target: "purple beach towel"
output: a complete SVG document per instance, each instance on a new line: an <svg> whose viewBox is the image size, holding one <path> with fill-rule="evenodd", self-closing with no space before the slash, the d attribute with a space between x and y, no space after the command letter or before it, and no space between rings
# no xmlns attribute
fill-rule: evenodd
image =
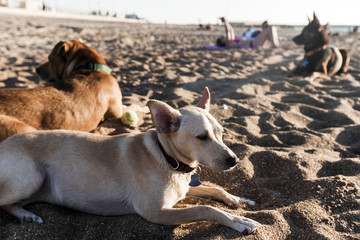
<svg viewBox="0 0 360 240"><path fill-rule="evenodd" d="M246 46L230 47L222 47L214 45L208 45L207 44L206 49L213 50L225 50L235 48L244 48L251 49L251 47L250 46Z"/></svg>

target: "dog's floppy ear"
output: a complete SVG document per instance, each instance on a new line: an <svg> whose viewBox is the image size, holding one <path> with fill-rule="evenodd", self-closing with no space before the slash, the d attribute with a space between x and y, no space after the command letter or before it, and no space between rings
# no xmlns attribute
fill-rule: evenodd
<svg viewBox="0 0 360 240"><path fill-rule="evenodd" d="M62 56L66 56L68 52L70 47L69 44L70 46L70 41L61 41L61 46L59 48L57 54L58 52L58 55Z"/></svg>
<svg viewBox="0 0 360 240"><path fill-rule="evenodd" d="M197 106L206 110L207 111L211 110L210 109L210 93L208 87L205 87L205 89L201 98Z"/></svg>
<svg viewBox="0 0 360 240"><path fill-rule="evenodd" d="M68 53L70 48L71 41L65 41L61 40L63 41L58 42L55 46L51 54L50 55L51 58L55 58L57 56L65 57Z"/></svg>
<svg viewBox="0 0 360 240"><path fill-rule="evenodd" d="M176 132L178 129L180 125L180 112L176 110L167 104L160 101L154 100L150 100L147 104L150 110L153 122L157 131L160 133L167 133Z"/></svg>

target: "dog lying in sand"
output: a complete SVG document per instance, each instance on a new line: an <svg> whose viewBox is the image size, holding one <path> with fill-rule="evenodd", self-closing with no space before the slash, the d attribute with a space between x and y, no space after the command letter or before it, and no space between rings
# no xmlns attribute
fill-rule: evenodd
<svg viewBox="0 0 360 240"><path fill-rule="evenodd" d="M350 59L347 49L339 49L333 46L329 46L329 37L325 30L314 13L313 20L309 20L309 24L303 29L301 34L293 38L293 41L298 45L304 45L305 54L304 58L294 71L295 74L304 75L309 75L309 80L313 80L317 78L327 78L340 73L345 73L348 71Z"/></svg>
<svg viewBox="0 0 360 240"><path fill-rule="evenodd" d="M115 78L110 75L110 70L105 61L95 50L76 40L71 41L62 41L56 44L49 56L49 61L37 68L38 74L44 79L54 82L53 86L41 87L33 89L0 89L0 141L19 133L38 130L53 129L64 129L84 131L90 131L94 129L103 118L120 118L122 113L122 97L119 86Z"/></svg>
<svg viewBox="0 0 360 240"><path fill-rule="evenodd" d="M162 102L154 100L147 102L156 129L151 129L142 134L134 135L105 136L81 132L60 130L54 131L39 131L20 134L6 140L0 144L0 205L2 209L17 217L23 222L42 222L41 218L22 208L27 203L43 201L64 206L89 213L103 215L116 215L137 213L147 220L155 223L175 225L197 221L217 222L245 234L251 233L261 226L256 221L243 217L237 216L210 206L197 206L186 208L172 208L176 203L187 195L212 198L222 201L228 205L236 206L242 202L254 205L254 202L233 195L220 188L201 186L189 186L190 180L196 170L198 162L218 170L232 169L237 164L237 157L222 141L222 127L208 112L210 104L210 94L207 87L197 107L189 106L176 110Z"/></svg>

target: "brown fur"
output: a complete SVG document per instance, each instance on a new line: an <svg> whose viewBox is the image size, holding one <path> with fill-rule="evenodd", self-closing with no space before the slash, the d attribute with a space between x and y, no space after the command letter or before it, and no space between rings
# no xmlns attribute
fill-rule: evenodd
<svg viewBox="0 0 360 240"><path fill-rule="evenodd" d="M70 41L62 41L57 44L49 55L49 61L38 68L37 71L42 78L53 82L53 86L42 87L33 89L0 89L0 141L19 133L37 130L56 129L64 129L86 131L90 131L94 129L103 118L120 118L122 113L122 97L118 83L112 76L100 70L77 70L80 66L92 62L106 65L105 61L95 50L76 40Z"/></svg>

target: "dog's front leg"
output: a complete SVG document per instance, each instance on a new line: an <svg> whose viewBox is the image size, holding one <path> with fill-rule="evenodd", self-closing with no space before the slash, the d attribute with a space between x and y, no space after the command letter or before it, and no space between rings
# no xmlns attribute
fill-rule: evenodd
<svg viewBox="0 0 360 240"><path fill-rule="evenodd" d="M196 187L190 187L190 188L187 194L189 196L195 196L200 197L211 198L223 202L229 206L235 207L239 205L239 204L243 202L251 205L255 205L256 204L254 201L243 198L233 195L222 189L217 187L198 186Z"/></svg>
<svg viewBox="0 0 360 240"><path fill-rule="evenodd" d="M251 219L239 216L234 215L223 211L214 207L208 206L194 206L196 207L184 208L169 208L163 209L157 212L152 211L148 211L148 214L141 214L144 218L152 222L161 224L170 225L176 225L193 222L200 221L208 221L212 223L219 223L223 225L227 226L240 232L244 234L249 234L253 232L258 228L261 227L261 224Z"/></svg>
<svg viewBox="0 0 360 240"><path fill-rule="evenodd" d="M322 62L320 66L316 69L318 69L318 71L312 72L312 74L306 78L305 79L309 81L313 81L319 78L321 78L325 80L331 80L330 76L328 76L327 69L328 60Z"/></svg>

